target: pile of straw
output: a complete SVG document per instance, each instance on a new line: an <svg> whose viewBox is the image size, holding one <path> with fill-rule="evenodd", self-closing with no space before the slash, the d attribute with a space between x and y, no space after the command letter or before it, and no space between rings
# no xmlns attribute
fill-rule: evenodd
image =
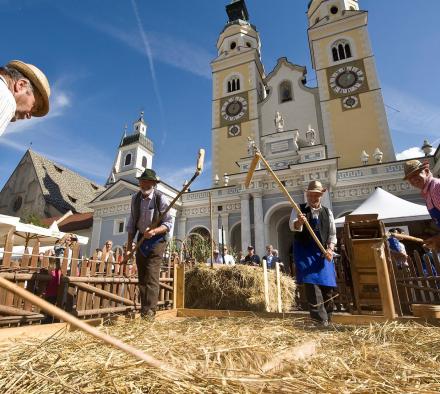
<svg viewBox="0 0 440 394"><path fill-rule="evenodd" d="M185 273L185 307L190 308L217 309L238 310L265 311L264 281L262 268L242 265L228 266L218 266L212 269L203 265L198 265ZM294 298L295 284L291 277L281 274L281 283L282 307L283 311L290 311L294 305ZM270 311L277 311L277 299L275 270L268 270L269 288Z"/></svg>
<svg viewBox="0 0 440 394"><path fill-rule="evenodd" d="M388 323L361 327L339 326L326 330L314 327L307 320L246 318L228 318L224 319L179 319L150 323L138 320L101 328L170 364L183 373L178 379L170 377L160 371L148 367L123 353L108 347L81 332L63 332L44 341L35 339L22 339L2 349L0 360L0 393L7 393L204 393L280 392L323 393L377 393L416 392L431 393L440 391L440 329L413 324ZM317 343L316 353L305 360L295 361L288 357L291 348L311 340ZM264 366L281 355L285 355L277 367L263 372Z"/></svg>

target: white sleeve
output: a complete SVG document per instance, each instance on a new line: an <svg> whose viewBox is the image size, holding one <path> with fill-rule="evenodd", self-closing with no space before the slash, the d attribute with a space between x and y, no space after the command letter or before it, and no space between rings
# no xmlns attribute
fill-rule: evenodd
<svg viewBox="0 0 440 394"><path fill-rule="evenodd" d="M300 232L303 230L303 226L297 229L294 227L294 223L297 219L297 213L295 209L292 209L289 221L289 226L290 230L296 232Z"/></svg>

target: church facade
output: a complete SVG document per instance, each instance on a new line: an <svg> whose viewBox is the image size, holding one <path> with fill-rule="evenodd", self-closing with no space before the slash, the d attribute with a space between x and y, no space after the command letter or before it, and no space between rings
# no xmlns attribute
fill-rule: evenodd
<svg viewBox="0 0 440 394"><path fill-rule="evenodd" d="M223 228L226 243L236 250L245 251L248 245L254 245L257 254L263 255L266 244L271 243L278 249L282 259L287 260L292 240L288 224L291 207L264 168L257 169L249 189L243 185L252 159L248 150L248 138L254 141L297 203L305 202L304 190L310 180L319 179L327 188L323 203L334 211L335 217L340 217L353 211L378 187L413 202L422 202L418 192L403 180L403 161L396 161L368 31L368 13L360 9L357 0L311 0L307 11L309 44L312 64L317 76L317 87L307 87L306 82L307 72L305 67L291 63L285 58L280 58L272 71L266 74L260 53L262 43L257 29L250 21L245 0L236 0L227 5L228 22L221 32L217 41L218 56L212 63L212 138L213 188L184 194L176 222L175 234L181 239L193 232L211 234L209 199L211 195L214 222L213 237L219 243L219 229Z"/></svg>
<svg viewBox="0 0 440 394"><path fill-rule="evenodd" d="M282 260L287 261L293 238L288 226L291 207L264 168L258 166L249 189L243 185L252 157L248 144L248 138L254 141L297 203L305 202L304 190L311 180L319 179L327 188L323 203L332 209L337 218L352 212L378 187L410 201L422 203L419 193L403 180L403 161L396 161L368 32L368 13L360 9L357 0L311 0L307 9L309 45L312 63L317 75L317 87L310 87L306 85L307 69L281 57L272 71L266 74L261 58L261 41L257 29L250 21L245 0L233 0L226 8L228 20L217 40L217 56L212 62L212 188L185 193L172 211L175 219L173 235L182 240L192 233L212 235L216 243L221 242L220 232L223 228L224 242L236 251L245 251L248 245L254 245L257 254L263 255L267 243L278 249ZM131 195L138 190L136 178L145 168L152 168L153 144L147 137L146 126L142 114L130 134L123 137L105 191L89 205L94 211L92 250L111 238L117 246L126 241L125 225L129 214ZM179 192L162 181L158 186L171 200ZM428 154L427 158L434 167L434 158Z"/></svg>

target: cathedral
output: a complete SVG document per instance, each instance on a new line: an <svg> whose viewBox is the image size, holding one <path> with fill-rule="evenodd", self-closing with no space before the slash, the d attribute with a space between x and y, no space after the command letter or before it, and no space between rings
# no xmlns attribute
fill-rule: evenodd
<svg viewBox="0 0 440 394"><path fill-rule="evenodd" d="M266 73L261 57L262 42L256 26L251 23L245 0L233 0L226 8L228 21L218 34L217 56L212 62L212 188L185 193L173 210L175 238L183 240L192 232L212 236L218 244L223 233L224 242L236 251L245 251L248 245L254 245L257 254L264 254L265 244L273 244L284 261L288 260L292 239L288 224L291 207L264 168L257 168L249 189L243 186L252 157L248 144L249 137L254 141L297 203L305 202L304 190L311 180L319 179L328 189L323 202L332 209L337 218L352 212L378 187L412 202L421 202L421 197L403 178L403 161L396 161L389 129L372 47L369 40L367 11L361 9L357 0L311 0L307 8L309 46L312 64L317 76L317 87L306 86L307 71L304 66L291 63L284 57L280 57L274 69ZM153 145L147 136L146 124L142 115L129 134L124 134L105 191L89 205L95 210L91 249L100 246L108 238L120 245L126 240L125 225L129 211L130 196L137 190L136 176L146 167L152 168ZM158 187L171 199L179 192L162 181ZM434 165L434 158L428 154L427 158Z"/></svg>

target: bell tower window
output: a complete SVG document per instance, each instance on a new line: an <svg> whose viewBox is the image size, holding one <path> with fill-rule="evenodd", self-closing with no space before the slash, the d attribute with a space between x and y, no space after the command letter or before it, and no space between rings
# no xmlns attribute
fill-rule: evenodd
<svg viewBox="0 0 440 394"><path fill-rule="evenodd" d="M293 100L292 87L292 85L290 81L283 81L279 86L279 99L280 103L288 102Z"/></svg>
<svg viewBox="0 0 440 394"><path fill-rule="evenodd" d="M147 158L144 156L142 159L142 167L145 168L147 167Z"/></svg>
<svg viewBox="0 0 440 394"><path fill-rule="evenodd" d="M344 40L338 40L332 45L331 49L332 53L333 61L338 61L350 58L352 57L352 53L350 44L348 41Z"/></svg>
<svg viewBox="0 0 440 394"><path fill-rule="evenodd" d="M235 76L228 80L227 87L227 92L229 93L240 90L240 78L236 76Z"/></svg>
<svg viewBox="0 0 440 394"><path fill-rule="evenodd" d="M131 164L131 160L132 156L131 153L129 153L125 156L124 165L127 166Z"/></svg>

